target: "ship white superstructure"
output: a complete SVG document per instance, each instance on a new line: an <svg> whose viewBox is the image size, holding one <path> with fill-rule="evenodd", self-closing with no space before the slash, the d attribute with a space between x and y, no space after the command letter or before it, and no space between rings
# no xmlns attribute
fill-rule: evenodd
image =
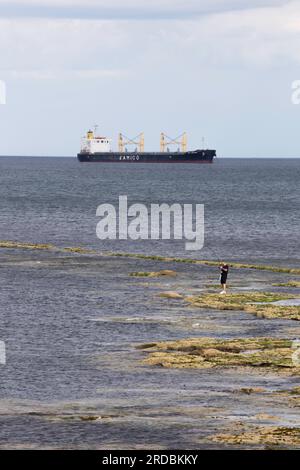
<svg viewBox="0 0 300 470"><path fill-rule="evenodd" d="M111 140L106 137L100 136L96 136L94 132L90 130L89 130L86 135L86 136L82 138L81 147L81 152L84 153L91 154L111 152Z"/></svg>

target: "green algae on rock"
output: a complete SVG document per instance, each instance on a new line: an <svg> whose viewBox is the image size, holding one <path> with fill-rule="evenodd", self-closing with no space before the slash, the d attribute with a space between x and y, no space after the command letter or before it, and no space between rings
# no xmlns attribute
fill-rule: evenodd
<svg viewBox="0 0 300 470"><path fill-rule="evenodd" d="M160 270L162 271L152 272L134 272L130 273L130 276L135 277L176 277L177 275L178 274L174 271L170 270Z"/></svg>
<svg viewBox="0 0 300 470"><path fill-rule="evenodd" d="M290 300L295 298L295 295L280 293L256 292L247 292L243 293L238 293L223 295L209 293L196 296L189 296L184 299L195 307L222 310L230 310L243 311L254 314L260 318L278 318L294 320L300 320L300 306L273 305L273 302L284 300Z"/></svg>
<svg viewBox="0 0 300 470"><path fill-rule="evenodd" d="M161 292L159 295L160 297L172 299L183 299L183 295L180 294L176 292L171 291L167 291L165 292Z"/></svg>
<svg viewBox="0 0 300 470"><path fill-rule="evenodd" d="M244 292L242 293L236 293L224 295L217 294L211 293L194 296L186 297L186 300L196 306L203 307L220 309L221 310L241 310L246 305L254 303L267 303L274 302L282 300L286 300L294 298L291 294L279 293L257 292Z"/></svg>
<svg viewBox="0 0 300 470"><path fill-rule="evenodd" d="M230 434L219 434L211 437L212 441L230 444L255 445L272 446L270 445L283 446L300 446L300 428L266 426L258 426L248 430L242 430L238 433Z"/></svg>
<svg viewBox="0 0 300 470"><path fill-rule="evenodd" d="M201 265L214 267L219 266L219 261L207 260L201 260L189 258L168 257L156 255L148 255L136 253L114 252L102 252L101 255L104 256L119 257L141 259L145 260L162 262L183 263ZM98 253L97 251L88 249L83 249L75 247L60 248L52 244L37 244L28 242L4 241L0 241L0 248L13 248L36 249L53 249L81 253ZM287 267L268 265L251 264L234 262L229 262L231 268L242 269L261 270L280 273L300 275L300 269Z"/></svg>
<svg viewBox="0 0 300 470"><path fill-rule="evenodd" d="M266 389L262 387L243 387L239 389L236 393L240 393L248 395L255 394L263 393L266 392Z"/></svg>
<svg viewBox="0 0 300 470"><path fill-rule="evenodd" d="M280 287L289 287L300 288L300 281L289 281L285 283L274 283L273 286Z"/></svg>
<svg viewBox="0 0 300 470"><path fill-rule="evenodd" d="M0 241L0 248L19 249L41 250L46 250L55 249L55 246L51 244L37 244L24 242L6 241Z"/></svg>
<svg viewBox="0 0 300 470"><path fill-rule="evenodd" d="M115 252L107 252L107 256L121 257L141 259L152 261L172 262L179 263L196 264L200 265L213 266L219 266L219 261L204 260L200 260L189 258L181 258L167 257L155 255L147 255L135 253ZM241 269L249 269L269 271L278 273L282 273L300 275L300 268L294 268L277 266L267 265L249 264L233 262L230 262L230 267Z"/></svg>
<svg viewBox="0 0 300 470"><path fill-rule="evenodd" d="M244 310L249 313L255 314L259 318L264 318L268 319L277 318L283 319L300 321L300 306L264 305L248 305Z"/></svg>
<svg viewBox="0 0 300 470"><path fill-rule="evenodd" d="M93 254L98 253L94 250L88 249L80 247L67 247L63 249L66 252L76 253L85 254Z"/></svg>
<svg viewBox="0 0 300 470"><path fill-rule="evenodd" d="M269 369L278 371L283 370L287 370L300 376L300 368L293 363L292 358L293 350L292 348L292 340L268 338L249 338L225 340L210 338L196 338L192 339L184 339L173 341L159 342L150 347L147 345L138 347L150 355L142 362L146 365L158 365L168 368L195 368L204 369L218 367L224 368L233 367L251 367Z"/></svg>

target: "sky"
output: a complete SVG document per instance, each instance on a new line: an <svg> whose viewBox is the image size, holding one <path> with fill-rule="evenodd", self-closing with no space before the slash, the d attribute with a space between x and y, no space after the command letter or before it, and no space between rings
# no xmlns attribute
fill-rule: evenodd
<svg viewBox="0 0 300 470"><path fill-rule="evenodd" d="M79 151L81 138L87 130L97 124L102 135L111 137L117 151L117 136L120 131L132 138L144 130L146 150L158 150L161 130L174 138L185 130L188 134L189 149L202 148L203 138L205 147L215 148L219 157L300 157L300 106L292 103L292 83L300 78L300 1L272 0L122 0L0 0L0 80L6 84L6 104L0 104L0 155L73 156Z"/></svg>

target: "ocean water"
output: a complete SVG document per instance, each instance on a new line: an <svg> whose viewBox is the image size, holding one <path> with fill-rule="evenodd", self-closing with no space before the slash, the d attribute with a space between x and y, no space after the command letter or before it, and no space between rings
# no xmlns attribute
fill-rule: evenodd
<svg viewBox="0 0 300 470"><path fill-rule="evenodd" d="M1 366L0 405L0 448L213 448L221 446L209 441L209 436L242 420L255 424L255 416L263 412L278 416L276 424L293 425L299 421L299 413L278 399L262 396L232 395L237 387L262 386L272 391L297 385L297 379L248 372L236 374L230 371L171 370L144 366L141 361L146 355L135 346L152 341L201 336L231 338L245 336L271 336L298 339L300 331L293 321L259 319L241 312L200 311L157 296L161 291L176 290L186 293L198 292L208 283L216 283L219 278L215 268L105 256L107 251L118 251L212 259L299 266L299 246L300 160L217 159L216 164L200 166L80 164L73 158L0 158L0 239L40 243L53 243L56 247L80 246L94 249L100 254L90 255L53 251L33 251L18 249L0 249L0 339L6 343L7 363ZM205 203L205 248L198 252L186 252L182 241L99 241L96 236L96 207L103 203L117 204L119 195L128 195L129 203ZM282 279L280 273L231 270L230 281L239 289L251 288L266 290ZM128 275L134 271L156 271L160 269L176 269L178 277L151 280L137 279ZM90 422L83 419L91 415L99 419Z"/></svg>
<svg viewBox="0 0 300 470"><path fill-rule="evenodd" d="M284 263L299 263L300 159L219 159L212 165L154 165L79 164L74 158L0 158L1 239L9 239L39 242L49 242L61 246L85 246L103 250L141 252L203 258ZM184 241L134 241L102 242L96 238L96 209L99 204L111 203L117 206L119 195L127 195L129 204L140 202L150 207L151 203L196 203L205 205L205 248L197 253L186 252Z"/></svg>

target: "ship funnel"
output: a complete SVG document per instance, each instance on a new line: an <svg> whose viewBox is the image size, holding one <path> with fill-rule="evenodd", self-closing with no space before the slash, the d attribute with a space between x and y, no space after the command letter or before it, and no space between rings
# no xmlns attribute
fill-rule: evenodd
<svg viewBox="0 0 300 470"><path fill-rule="evenodd" d="M93 131L89 130L87 133L87 139L93 139L94 138L94 134Z"/></svg>

